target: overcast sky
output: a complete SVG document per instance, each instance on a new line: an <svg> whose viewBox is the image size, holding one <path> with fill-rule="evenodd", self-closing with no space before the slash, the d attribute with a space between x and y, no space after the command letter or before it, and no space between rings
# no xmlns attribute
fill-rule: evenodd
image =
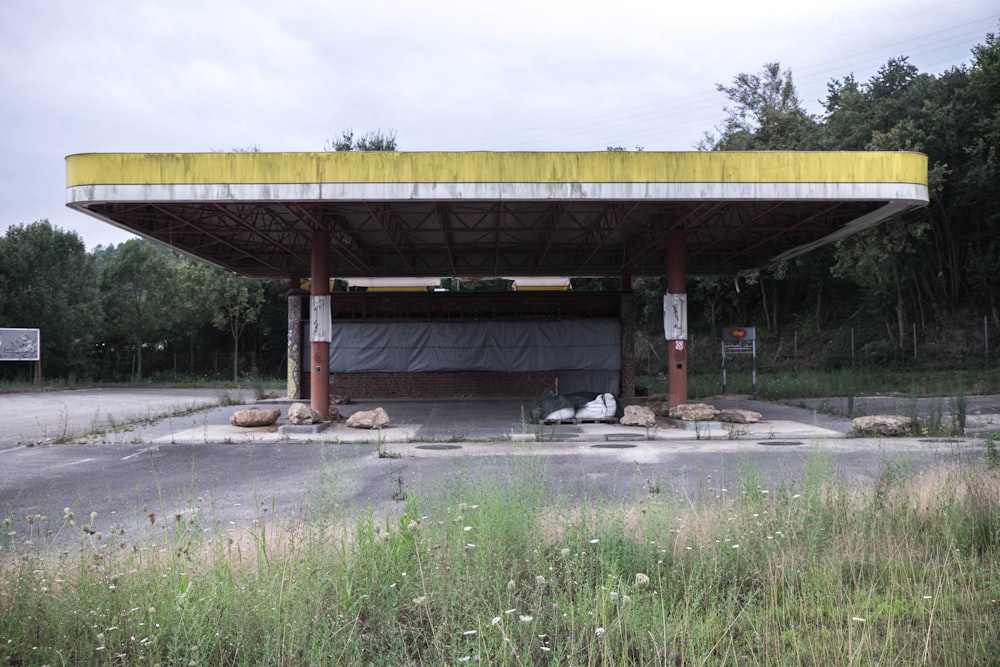
<svg viewBox="0 0 1000 667"><path fill-rule="evenodd" d="M643 0L564 1L190 0L0 0L0 234L9 226L42 219L80 233L89 248L130 238L125 232L65 208L65 155L84 152L198 152L258 145L262 151L319 151L344 129L396 131L400 150L603 150L610 145L672 151L688 150L722 121L726 99L714 87L775 60L791 70L801 97L811 112L818 112L829 80L852 73L863 82L890 58L904 55L923 72L938 73L971 60L970 49L998 31L1000 12L996 0L845 0L824 4L787 0Z"/></svg>

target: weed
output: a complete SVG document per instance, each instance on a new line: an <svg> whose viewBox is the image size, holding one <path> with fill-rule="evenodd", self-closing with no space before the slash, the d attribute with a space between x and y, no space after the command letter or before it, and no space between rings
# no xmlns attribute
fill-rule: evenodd
<svg viewBox="0 0 1000 667"><path fill-rule="evenodd" d="M252 529L241 531L214 529L197 514L160 508L136 518L157 536L122 548L107 543L118 530L92 514L87 535L74 517L85 510L66 508L63 518L3 516L4 551L0 553L0 661L12 664L580 664L993 664L1000 652L994 575L1000 566L1000 528L995 517L1000 474L980 467L939 466L922 470L888 461L874 485L851 484L837 476L832 455L819 445L808 453L802 485L789 490L768 489L766 472L744 464L733 489L679 504L661 496L608 504L577 496L552 495L547 468L532 457L514 457L500 469L470 468L452 477L426 505L419 489L404 488L402 473L390 471L396 504L380 515L370 508L346 520L337 500L337 480L322 476L306 522L279 521L274 507L257 500ZM23 539L40 541L49 529L79 535L80 553L15 548ZM637 468L637 480L655 486Z"/></svg>
<svg viewBox="0 0 1000 667"><path fill-rule="evenodd" d="M943 425L943 408L941 399L936 399L931 401L927 409L927 416L921 425L921 430L924 435L938 436L946 434ZM915 406L910 416L917 420L919 417Z"/></svg>
<svg viewBox="0 0 1000 667"><path fill-rule="evenodd" d="M407 495L404 487L403 478L401 473L397 473L393 478L393 486L391 495L392 501L401 502L407 500Z"/></svg>
<svg viewBox="0 0 1000 667"><path fill-rule="evenodd" d="M227 389L219 392L217 396L217 402L220 407L227 407L241 405L244 403L242 395L238 392Z"/></svg>
<svg viewBox="0 0 1000 667"><path fill-rule="evenodd" d="M957 395L950 398L949 401L951 428L949 435L956 436L965 436L968 405L967 404L967 397L964 395Z"/></svg>
<svg viewBox="0 0 1000 667"><path fill-rule="evenodd" d="M383 434L382 429L378 428L375 444L377 456L380 459L396 459L401 458L401 454L398 452L390 451L387 449L385 440Z"/></svg>
<svg viewBox="0 0 1000 667"><path fill-rule="evenodd" d="M997 438L996 434L992 432L988 432L985 437L985 458L987 469L994 470L1000 467L1000 456L996 442Z"/></svg>
<svg viewBox="0 0 1000 667"><path fill-rule="evenodd" d="M278 397L278 392L260 383L255 383L252 388L254 399L258 401L276 398Z"/></svg>

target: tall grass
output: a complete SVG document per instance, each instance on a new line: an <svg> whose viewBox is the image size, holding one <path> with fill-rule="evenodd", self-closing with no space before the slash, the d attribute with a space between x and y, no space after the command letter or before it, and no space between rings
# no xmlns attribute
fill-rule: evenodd
<svg viewBox="0 0 1000 667"><path fill-rule="evenodd" d="M707 485L699 500L654 498L614 505L578 498L552 501L546 489L547 471L533 459L518 456L501 475L486 476L470 466L446 489L411 489L397 512L365 511L349 522L336 509L333 476L323 476L309 521L288 525L262 512L251 530L206 532L183 516L168 524L159 543L87 536L73 552L24 547L22 538L39 527L10 516L0 575L0 664L162 664L185 665L435 664L553 665L994 664L1000 652L1000 472L947 466L921 471L886 464L873 485L853 486L836 478L831 459L819 451L810 454L804 480L792 488L768 488L757 471L745 468L737 486L724 492Z"/></svg>

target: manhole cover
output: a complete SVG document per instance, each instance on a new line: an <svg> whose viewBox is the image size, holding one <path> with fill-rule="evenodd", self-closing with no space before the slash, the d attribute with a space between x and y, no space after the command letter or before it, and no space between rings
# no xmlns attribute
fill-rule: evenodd
<svg viewBox="0 0 1000 667"><path fill-rule="evenodd" d="M416 449L437 450L450 450L461 449L461 445L447 444L429 444L427 445L420 445L416 446Z"/></svg>
<svg viewBox="0 0 1000 667"><path fill-rule="evenodd" d="M797 446L805 444L801 441L779 440L770 440L768 441L762 441L758 443L759 445L770 446Z"/></svg>
<svg viewBox="0 0 1000 667"><path fill-rule="evenodd" d="M619 442L623 440L638 440L640 436L639 436L634 433L608 433L603 438L609 442Z"/></svg>
<svg viewBox="0 0 1000 667"><path fill-rule="evenodd" d="M591 446L594 448L620 449L633 448L637 446L633 444L617 443L609 443L607 444L596 444Z"/></svg>
<svg viewBox="0 0 1000 667"><path fill-rule="evenodd" d="M922 439L919 442L929 444L958 444L963 441L955 439L940 438L936 439L932 438Z"/></svg>

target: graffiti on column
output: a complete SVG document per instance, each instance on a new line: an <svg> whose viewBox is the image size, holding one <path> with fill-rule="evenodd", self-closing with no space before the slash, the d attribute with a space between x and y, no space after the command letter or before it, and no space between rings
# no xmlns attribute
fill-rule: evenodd
<svg viewBox="0 0 1000 667"><path fill-rule="evenodd" d="M288 357L287 386L288 398L297 399L302 398L301 387L301 360L302 356L301 343L301 297L293 296L288 299L288 332L287 351Z"/></svg>

